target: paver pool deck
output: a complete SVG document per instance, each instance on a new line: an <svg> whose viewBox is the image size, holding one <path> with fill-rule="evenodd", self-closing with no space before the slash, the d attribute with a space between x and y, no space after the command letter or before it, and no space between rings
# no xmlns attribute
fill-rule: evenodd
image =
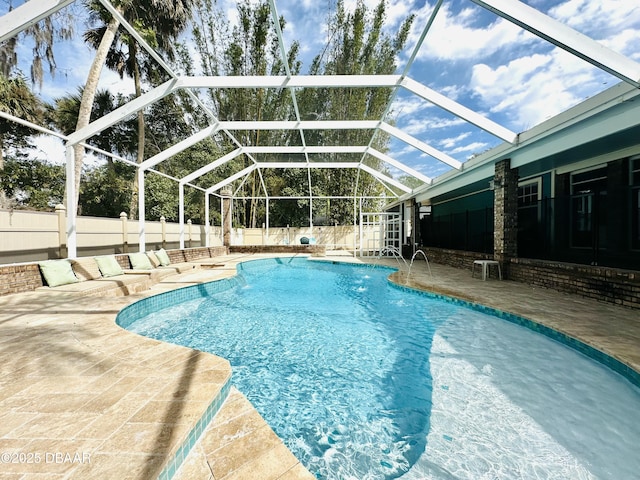
<svg viewBox="0 0 640 480"><path fill-rule="evenodd" d="M138 336L115 325L115 317L122 308L140 299L169 290L235 275L237 262L264 257L268 255L230 255L216 258L223 267L203 269L170 277L141 294L113 298L81 297L63 294L23 293L0 297L0 479L156 479L221 391L228 387L231 370L226 359ZM602 351L640 372L640 315L639 311L513 282L472 278L471 271L431 263L432 276L423 262L415 262L408 280L406 270L391 275L393 282L482 304L515 314L556 329ZM307 479L314 478L283 444L241 393L231 386L227 399L173 477L178 480ZM360 261L351 257L327 257L323 260ZM399 266L394 260L374 260L378 263Z"/></svg>

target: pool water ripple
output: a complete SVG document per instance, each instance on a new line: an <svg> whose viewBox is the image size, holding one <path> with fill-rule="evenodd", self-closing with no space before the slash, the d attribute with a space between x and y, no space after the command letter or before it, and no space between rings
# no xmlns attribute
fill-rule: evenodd
<svg viewBox="0 0 640 480"><path fill-rule="evenodd" d="M318 479L424 479L601 478L624 479L640 469L635 447L640 440L640 390L601 365L548 338L508 322L452 303L391 287L386 280L388 269L287 259L249 261L238 266L243 279L236 288L169 307L133 322L128 329L152 337L206 351L228 358L233 368L233 381L302 462Z"/></svg>

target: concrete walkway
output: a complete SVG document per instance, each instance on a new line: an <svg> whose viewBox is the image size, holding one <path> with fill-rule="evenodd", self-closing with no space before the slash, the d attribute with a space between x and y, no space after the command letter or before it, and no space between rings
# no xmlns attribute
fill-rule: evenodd
<svg viewBox="0 0 640 480"><path fill-rule="evenodd" d="M65 478L135 479L144 480L156 478L185 442L202 416L208 412L217 396L229 389L230 366L225 359L138 336L119 328L114 321L118 312L131 302L165 291L234 275L237 262L263 256L231 255L217 258L224 267L204 269L170 277L143 294L117 298L85 298L63 295L28 293L0 297L0 479ZM640 371L640 315L637 311L511 282L473 278L470 271L432 264L430 275L424 262L416 262L408 279L405 266L390 278L398 283L480 303L533 320L575 337ZM291 454L240 392L231 387L227 398L173 479L248 479L311 479L315 478ZM327 257L332 260L359 261L349 257ZM394 260L382 260L385 264L399 266Z"/></svg>

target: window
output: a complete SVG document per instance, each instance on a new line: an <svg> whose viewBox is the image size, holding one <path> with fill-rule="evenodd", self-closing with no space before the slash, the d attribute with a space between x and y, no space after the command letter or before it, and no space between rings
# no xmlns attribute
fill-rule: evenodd
<svg viewBox="0 0 640 480"><path fill-rule="evenodd" d="M575 172L571 174L571 243L573 247L598 249L605 246L606 238L606 194L607 168L605 164L589 169Z"/></svg>
<svg viewBox="0 0 640 480"><path fill-rule="evenodd" d="M630 163L631 173L630 177L631 179L631 185L640 187L640 157L636 158L635 157L630 159Z"/></svg>
<svg viewBox="0 0 640 480"><path fill-rule="evenodd" d="M524 207L533 205L537 203L540 197L540 183L539 179L534 181L525 183L521 183L518 188L518 207Z"/></svg>
<svg viewBox="0 0 640 480"><path fill-rule="evenodd" d="M606 165L586 170L575 172L571 174L571 188L572 194L582 194L598 192L606 189L607 170Z"/></svg>

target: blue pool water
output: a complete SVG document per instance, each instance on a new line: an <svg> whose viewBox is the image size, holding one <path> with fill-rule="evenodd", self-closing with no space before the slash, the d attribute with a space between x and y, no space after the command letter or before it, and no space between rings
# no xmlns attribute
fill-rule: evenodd
<svg viewBox="0 0 640 480"><path fill-rule="evenodd" d="M555 341L517 325L456 304L388 284L388 269L285 258L242 263L232 288L161 309L133 322L127 329L147 336L227 357L233 368L233 381L308 469L319 479L371 479L594 478L631 479L640 469L640 458L636 450L640 437L640 389L600 364Z"/></svg>

